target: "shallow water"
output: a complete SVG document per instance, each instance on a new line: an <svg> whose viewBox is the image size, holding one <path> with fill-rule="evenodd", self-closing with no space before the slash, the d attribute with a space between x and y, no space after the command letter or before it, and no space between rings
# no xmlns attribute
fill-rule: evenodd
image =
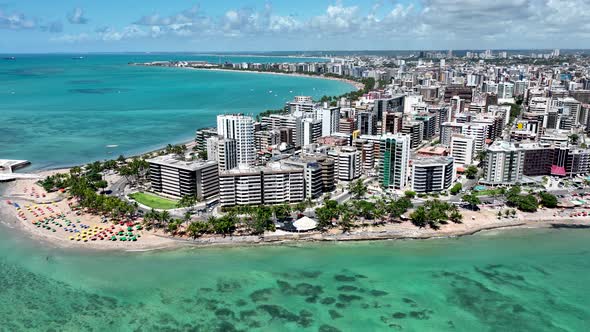
<svg viewBox="0 0 590 332"><path fill-rule="evenodd" d="M188 249L154 253L91 253L57 250L35 245L21 236L2 229L0 243L0 330L94 330L131 331L135 330L272 331L383 331L577 331L588 330L590 286L587 277L590 266L590 232L586 230L512 230L462 238L419 241L400 241L247 248Z"/></svg>
<svg viewBox="0 0 590 332"><path fill-rule="evenodd" d="M217 57L177 55L89 55L83 60L72 60L70 55L32 55L18 57L16 61L0 61L0 159L27 159L33 162L32 168L51 168L74 165L148 151L169 144L193 139L196 128L214 125L216 114L239 112L249 114L256 114L267 109L281 108L296 95L310 95L317 98L323 95L337 95L353 90L351 86L342 82L313 78L230 72L221 72L129 66L128 62L143 62L170 59L183 59L219 61ZM294 58L272 58L224 57L221 61L292 62L303 60Z"/></svg>

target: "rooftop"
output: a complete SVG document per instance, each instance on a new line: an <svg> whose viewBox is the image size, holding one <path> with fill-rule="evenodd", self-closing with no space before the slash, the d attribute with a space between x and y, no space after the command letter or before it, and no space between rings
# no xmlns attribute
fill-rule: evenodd
<svg viewBox="0 0 590 332"><path fill-rule="evenodd" d="M268 173L276 173L297 171L301 171L303 169L299 167L290 166L280 162L271 162L264 166L258 166L240 165L239 167L226 171L220 172L220 176L227 175L253 174L257 174L261 172Z"/></svg>
<svg viewBox="0 0 590 332"><path fill-rule="evenodd" d="M210 166L217 165L217 161L207 161L201 160L187 161L179 159L176 155L163 155L165 156L160 156L147 160L147 162L164 166L169 166L190 171L194 171Z"/></svg>
<svg viewBox="0 0 590 332"><path fill-rule="evenodd" d="M436 156L438 157L420 157L413 159L412 160L412 164L418 166L442 165L444 165L454 161L454 157L440 157Z"/></svg>

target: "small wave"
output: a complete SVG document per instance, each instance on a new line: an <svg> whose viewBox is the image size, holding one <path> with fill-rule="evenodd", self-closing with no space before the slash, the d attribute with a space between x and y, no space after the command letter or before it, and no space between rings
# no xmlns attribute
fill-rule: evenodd
<svg viewBox="0 0 590 332"><path fill-rule="evenodd" d="M105 147L110 148L115 148L119 146L120 145L108 145Z"/></svg>

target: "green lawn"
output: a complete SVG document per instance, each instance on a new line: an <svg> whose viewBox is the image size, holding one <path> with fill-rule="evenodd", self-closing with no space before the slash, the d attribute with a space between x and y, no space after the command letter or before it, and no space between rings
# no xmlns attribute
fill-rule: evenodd
<svg viewBox="0 0 590 332"><path fill-rule="evenodd" d="M474 191L473 193L477 196L497 196L502 195L502 190L498 188L499 189L488 189L481 191Z"/></svg>
<svg viewBox="0 0 590 332"><path fill-rule="evenodd" d="M141 192L129 195L129 197L135 200L139 203L152 208L157 209L165 209L163 210L173 209L177 208L177 201L165 198L152 194Z"/></svg>

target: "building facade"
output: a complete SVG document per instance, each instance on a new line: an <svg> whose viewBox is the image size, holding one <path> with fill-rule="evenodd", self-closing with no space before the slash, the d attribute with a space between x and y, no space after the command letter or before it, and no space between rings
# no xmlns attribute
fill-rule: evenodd
<svg viewBox="0 0 590 332"><path fill-rule="evenodd" d="M202 200L207 200L216 196L219 192L219 174L217 162L213 161L190 161L190 162L179 160L171 155L166 155L147 160L150 166L150 177L152 191L172 196L178 198L185 196L194 196Z"/></svg>

